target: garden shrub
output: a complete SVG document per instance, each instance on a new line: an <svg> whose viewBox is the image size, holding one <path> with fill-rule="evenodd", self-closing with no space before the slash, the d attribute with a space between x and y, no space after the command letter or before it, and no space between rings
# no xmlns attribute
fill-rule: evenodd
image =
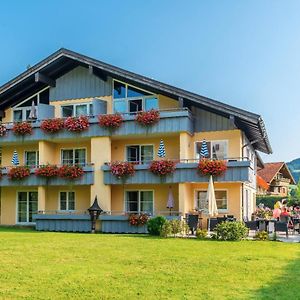
<svg viewBox="0 0 300 300"><path fill-rule="evenodd" d="M197 229L196 231L196 235L197 239L206 239L207 237L207 233L208 233L206 229Z"/></svg>
<svg viewBox="0 0 300 300"><path fill-rule="evenodd" d="M248 228L241 222L222 222L216 226L216 231L215 238L221 240L226 240L233 241L242 240L242 239L247 237L248 233Z"/></svg>
<svg viewBox="0 0 300 300"><path fill-rule="evenodd" d="M158 216L153 218L152 218L148 220L147 225L147 229L150 235L154 235L158 236L161 235L162 228L165 223L168 220L162 216Z"/></svg>
<svg viewBox="0 0 300 300"><path fill-rule="evenodd" d="M268 240L269 240L269 236L267 232L265 231L259 231L261 232L257 232L254 237L254 239L263 241Z"/></svg>
<svg viewBox="0 0 300 300"><path fill-rule="evenodd" d="M175 238L179 233L182 237L184 234L188 234L189 230L189 228L185 221L173 219L165 222L162 227L161 234L162 237L167 237L171 235L173 235Z"/></svg>
<svg viewBox="0 0 300 300"><path fill-rule="evenodd" d="M256 205L258 206L260 204L264 204L265 207L273 208L275 204L277 201L281 201L283 199L288 197L272 196L257 196L256 199Z"/></svg>

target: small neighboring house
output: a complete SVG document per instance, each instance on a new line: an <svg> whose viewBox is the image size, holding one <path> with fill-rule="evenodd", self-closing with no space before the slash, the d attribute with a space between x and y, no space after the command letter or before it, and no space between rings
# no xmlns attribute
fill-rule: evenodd
<svg viewBox="0 0 300 300"><path fill-rule="evenodd" d="M295 184L295 181L286 163L282 162L274 162L272 163L265 163L263 168L258 170L257 175L257 195L264 195L287 196L288 194L290 184Z"/></svg>

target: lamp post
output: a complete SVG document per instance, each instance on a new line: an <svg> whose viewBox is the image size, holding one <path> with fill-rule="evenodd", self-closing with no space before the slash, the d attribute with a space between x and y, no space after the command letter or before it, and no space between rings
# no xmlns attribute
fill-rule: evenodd
<svg viewBox="0 0 300 300"><path fill-rule="evenodd" d="M90 208L88 209L91 219L91 232L94 233L95 233L96 224L96 220L97 220L99 216L103 211L100 207L97 200L97 196L96 195L94 202Z"/></svg>

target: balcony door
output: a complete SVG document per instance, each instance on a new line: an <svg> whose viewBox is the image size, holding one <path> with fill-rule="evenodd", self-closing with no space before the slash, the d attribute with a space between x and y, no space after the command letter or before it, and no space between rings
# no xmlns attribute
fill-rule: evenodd
<svg viewBox="0 0 300 300"><path fill-rule="evenodd" d="M34 221L33 220L32 216L37 212L38 208L38 192L34 191L28 191L24 192L18 192L17 195L17 223L31 223Z"/></svg>

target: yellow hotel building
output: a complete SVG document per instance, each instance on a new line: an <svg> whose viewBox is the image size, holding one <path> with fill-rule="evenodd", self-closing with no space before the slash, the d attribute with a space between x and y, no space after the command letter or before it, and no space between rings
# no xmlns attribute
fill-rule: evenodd
<svg viewBox="0 0 300 300"><path fill-rule="evenodd" d="M7 132L0 137L2 176L0 181L1 193L1 225L34 225L37 219L42 224L40 230L86 231L79 226L86 226L88 217L87 210L97 196L100 207L105 211L100 223L126 220L128 213L148 213L152 215L168 215L169 211L166 207L169 190L173 193L174 200L173 215L181 216L200 210L205 210L205 198L209 177L197 174L196 168L200 155L202 141L206 140L210 158L226 160L228 168L224 175L214 178L215 191L219 215L230 214L239 219L250 217L255 207L256 185L256 167L261 163L257 151L271 153L271 148L262 118L258 115L119 68L65 49L61 49L0 87L0 115ZM46 133L40 128L44 119L75 117L83 115L89 116L89 128L81 132L71 132L65 129L55 134ZM41 178L35 175L35 169L46 164L57 165L80 165L85 172L81 178L72 180L58 177L49 179ZM162 159L157 156L161 139L164 143L166 158L177 161L175 173L162 178L148 171L149 161ZM115 161L137 161L135 174L123 182L111 174L109 163ZM157 124L147 127L135 123L136 111L146 111L152 109L160 110L160 119ZM121 113L124 119L121 127L112 131L99 126L98 115ZM18 154L19 166L28 166L31 174L24 179L14 180L8 176L13 166L12 159L14 151ZM16 135L13 130L14 122L28 122L32 125L32 134ZM104 232L119 232L106 225ZM33 109L37 116L28 120Z"/></svg>

